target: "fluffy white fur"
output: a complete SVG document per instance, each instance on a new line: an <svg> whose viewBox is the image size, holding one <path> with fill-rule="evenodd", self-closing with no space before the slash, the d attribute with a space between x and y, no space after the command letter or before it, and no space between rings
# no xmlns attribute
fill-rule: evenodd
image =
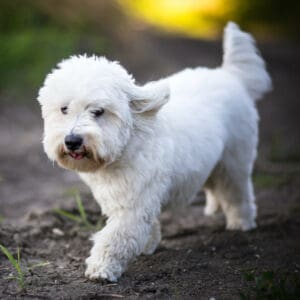
<svg viewBox="0 0 300 300"><path fill-rule="evenodd" d="M202 68L188 69L163 79L138 87L132 78L118 63L109 61L102 57L74 56L62 62L47 77L38 97L45 123L44 148L50 159L58 162L61 166L75 170L92 191L103 212L108 218L106 226L93 236L94 244L87 262L86 276L91 279L101 278L116 282L132 259L142 253L152 254L161 240L160 225L158 219L162 205L170 201L189 203L201 187L205 189L207 200L205 215L211 215L220 209L224 212L228 230L248 230L255 227L256 208L251 177L258 139L258 115L254 104L271 86L271 81L262 59L257 52L254 41L248 33L242 32L234 23L229 23L225 29L224 46L224 62L220 68L212 69ZM85 144L79 149L85 156L77 160L71 157L64 143L65 136L71 133L82 136ZM104 114L98 117L93 114L94 109L104 109ZM67 107L67 114L61 113L61 107Z"/></svg>

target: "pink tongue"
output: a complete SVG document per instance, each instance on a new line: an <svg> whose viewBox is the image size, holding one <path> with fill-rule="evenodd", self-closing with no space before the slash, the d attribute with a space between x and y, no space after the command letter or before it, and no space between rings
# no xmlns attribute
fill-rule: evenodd
<svg viewBox="0 0 300 300"><path fill-rule="evenodd" d="M75 160L79 160L83 158L83 154L79 153L73 153L75 152L69 154L73 157L71 158L74 158Z"/></svg>

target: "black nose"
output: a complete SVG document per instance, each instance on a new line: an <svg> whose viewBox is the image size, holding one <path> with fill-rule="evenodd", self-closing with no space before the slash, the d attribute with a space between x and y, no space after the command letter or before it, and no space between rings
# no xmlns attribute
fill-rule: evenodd
<svg viewBox="0 0 300 300"><path fill-rule="evenodd" d="M72 151L76 150L80 148L83 142L83 138L79 135L70 134L72 135L67 135L65 138L65 144L67 148L67 149Z"/></svg>

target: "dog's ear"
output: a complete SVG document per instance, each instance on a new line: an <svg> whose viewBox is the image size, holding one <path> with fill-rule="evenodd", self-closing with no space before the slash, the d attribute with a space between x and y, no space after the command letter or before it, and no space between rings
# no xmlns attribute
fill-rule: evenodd
<svg viewBox="0 0 300 300"><path fill-rule="evenodd" d="M169 84L165 81L156 81L154 82L150 82L145 85L140 87L135 85L134 86L130 93L130 106L133 113L156 113L162 106L168 102L170 94Z"/></svg>

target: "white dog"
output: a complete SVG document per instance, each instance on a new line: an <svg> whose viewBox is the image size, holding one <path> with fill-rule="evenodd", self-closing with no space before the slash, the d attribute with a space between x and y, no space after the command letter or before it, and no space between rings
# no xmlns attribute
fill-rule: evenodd
<svg viewBox="0 0 300 300"><path fill-rule="evenodd" d="M190 202L201 187L205 189L207 200L205 215L212 215L220 208L225 214L228 230L248 230L255 227L256 208L251 177L258 139L258 115L254 103L271 88L271 81L251 36L241 30L233 23L229 23L225 29L223 66L215 69L200 68L188 69L166 78L140 86L136 85L133 78L118 63L109 61L102 57L74 56L62 62L47 77L38 97L45 123L44 148L49 158L65 168L75 170L92 191L103 212L108 218L106 226L93 236L94 245L87 261L86 276L91 279L102 278L116 282L132 259L142 253L149 254L154 252L161 239L159 217L162 205L169 201Z"/></svg>

